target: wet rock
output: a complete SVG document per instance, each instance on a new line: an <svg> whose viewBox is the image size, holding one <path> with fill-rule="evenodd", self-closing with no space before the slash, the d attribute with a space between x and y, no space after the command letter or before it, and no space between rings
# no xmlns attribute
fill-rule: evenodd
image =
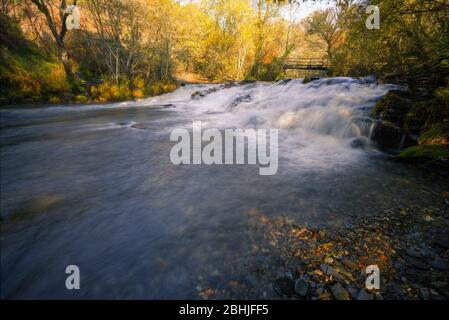
<svg viewBox="0 0 449 320"><path fill-rule="evenodd" d="M306 279L301 278L296 280L294 289L297 294L302 297L305 297L307 294L309 290L309 285Z"/></svg>
<svg viewBox="0 0 449 320"><path fill-rule="evenodd" d="M244 81L240 81L238 84L242 85L255 83L257 81L255 80L242 80Z"/></svg>
<svg viewBox="0 0 449 320"><path fill-rule="evenodd" d="M419 259L408 257L406 260L408 264L420 270L427 270L429 266L428 265L425 261Z"/></svg>
<svg viewBox="0 0 449 320"><path fill-rule="evenodd" d="M197 100L205 96L202 92L198 91L194 92L191 96L191 97L193 100Z"/></svg>
<svg viewBox="0 0 449 320"><path fill-rule="evenodd" d="M360 292L357 297L357 300L374 300L374 296L375 297L372 293L368 292L364 287Z"/></svg>
<svg viewBox="0 0 449 320"><path fill-rule="evenodd" d="M342 260L342 264L350 269L356 270L358 269L358 265L354 262L351 260L347 258L345 258Z"/></svg>
<svg viewBox="0 0 449 320"><path fill-rule="evenodd" d="M434 256L436 257L434 259L429 261L429 264L434 268L441 271L445 271L449 270L449 265L442 259L438 256Z"/></svg>
<svg viewBox="0 0 449 320"><path fill-rule="evenodd" d="M408 91L396 90L390 90L381 100L377 102L376 106L373 111L373 115L390 123L393 123L398 126L402 126L407 117L407 114L411 107L412 103L410 94Z"/></svg>
<svg viewBox="0 0 449 320"><path fill-rule="evenodd" d="M334 260L334 259L330 257L326 257L324 261L324 262L328 264L332 264Z"/></svg>
<svg viewBox="0 0 449 320"><path fill-rule="evenodd" d="M278 85L285 85L291 81L293 80L290 78L287 79L284 79L278 82Z"/></svg>
<svg viewBox="0 0 449 320"><path fill-rule="evenodd" d="M244 95L243 95L236 97L230 105L231 110L233 108L234 108L240 104L244 102L250 102L251 100L251 96L250 94L246 94Z"/></svg>
<svg viewBox="0 0 449 320"><path fill-rule="evenodd" d="M146 130L147 128L145 125L141 124L135 124L131 125L131 128L143 130Z"/></svg>
<svg viewBox="0 0 449 320"><path fill-rule="evenodd" d="M445 238L438 238L434 240L434 243L438 246L444 249L449 249L449 239Z"/></svg>
<svg viewBox="0 0 449 320"><path fill-rule="evenodd" d="M336 300L350 300L350 296L346 289L339 283L336 283L336 284L332 286L332 293Z"/></svg>
<svg viewBox="0 0 449 320"><path fill-rule="evenodd" d="M347 288L346 289L350 295L352 299L357 299L357 298L359 294L359 290L353 286L349 285L345 287Z"/></svg>
<svg viewBox="0 0 449 320"><path fill-rule="evenodd" d="M372 140L379 146L384 148L393 149L397 149L400 147L403 137L403 133L401 129L394 125L389 123L378 123L375 127L373 131Z"/></svg>
<svg viewBox="0 0 449 320"><path fill-rule="evenodd" d="M421 256L425 258L427 260L431 260L435 258L436 254L435 252L427 248L421 248Z"/></svg>
<svg viewBox="0 0 449 320"><path fill-rule="evenodd" d="M429 300L430 298L430 290L426 288L422 288L422 287L418 289L418 292L421 299L425 300Z"/></svg>
<svg viewBox="0 0 449 320"><path fill-rule="evenodd" d="M385 287L387 292L389 292L394 299L403 299L405 298L404 293L402 289L400 284L396 282L390 282L392 283L387 283Z"/></svg>
<svg viewBox="0 0 449 320"><path fill-rule="evenodd" d="M381 293L380 292L376 292L375 294L376 300L384 300L384 299Z"/></svg>
<svg viewBox="0 0 449 320"><path fill-rule="evenodd" d="M215 87L205 90L201 91L197 91L195 92L191 95L191 99L196 100L198 100L206 96L211 93L218 91L218 90L223 87Z"/></svg>
<svg viewBox="0 0 449 320"><path fill-rule="evenodd" d="M331 294L325 290L320 294L319 293L318 300L330 300L331 296Z"/></svg>
<svg viewBox="0 0 449 320"><path fill-rule="evenodd" d="M421 258L422 254L421 256L421 251L418 249L413 247L409 247L406 251L406 253L409 257L416 258Z"/></svg>
<svg viewBox="0 0 449 320"><path fill-rule="evenodd" d="M285 276L275 280L273 287L274 291L280 296L285 295L289 297L293 296L295 291L295 282L289 277Z"/></svg>
<svg viewBox="0 0 449 320"><path fill-rule="evenodd" d="M222 87L225 89L232 88L230 87L234 87L238 84L234 82L227 82L229 83L225 83Z"/></svg>
<svg viewBox="0 0 449 320"><path fill-rule="evenodd" d="M434 281L431 283L432 287L433 287L437 289L447 288L449 287L449 283L445 281Z"/></svg>
<svg viewBox="0 0 449 320"><path fill-rule="evenodd" d="M338 275L342 276L346 278L352 282L356 280L355 279L353 275L345 269L342 267L338 267Z"/></svg>
<svg viewBox="0 0 449 320"><path fill-rule="evenodd" d="M327 264L321 264L320 267L321 271L326 275L334 275L332 276L338 275L337 271L333 268Z"/></svg>
<svg viewBox="0 0 449 320"><path fill-rule="evenodd" d="M364 140L359 138L354 138L350 143L350 147L356 149L361 149L365 148L365 142Z"/></svg>

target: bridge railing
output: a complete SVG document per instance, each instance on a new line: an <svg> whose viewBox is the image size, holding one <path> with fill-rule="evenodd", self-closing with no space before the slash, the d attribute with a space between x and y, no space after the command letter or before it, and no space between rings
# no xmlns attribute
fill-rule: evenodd
<svg viewBox="0 0 449 320"><path fill-rule="evenodd" d="M283 70L288 69L327 69L329 66L327 59L317 58L289 58L285 60Z"/></svg>

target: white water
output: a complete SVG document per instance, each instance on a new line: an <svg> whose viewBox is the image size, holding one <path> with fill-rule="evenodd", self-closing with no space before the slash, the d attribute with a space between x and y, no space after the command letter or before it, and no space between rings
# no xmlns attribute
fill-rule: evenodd
<svg viewBox="0 0 449 320"><path fill-rule="evenodd" d="M177 112L188 113L186 119L202 121L204 126L222 129L227 128L264 128L280 129L280 157L294 165L309 169L316 169L334 168L357 160L368 151L374 151L369 140L374 124L369 115L377 100L394 86L369 84L364 81L350 78L319 79L303 85L302 79L296 79L286 83L258 83L225 87L221 85L195 85L183 87L172 93L139 102L143 105L172 103L177 106ZM190 96L196 91L203 92L205 96L194 99ZM358 144L359 148L354 148L354 139ZM213 87L218 90L212 92Z"/></svg>

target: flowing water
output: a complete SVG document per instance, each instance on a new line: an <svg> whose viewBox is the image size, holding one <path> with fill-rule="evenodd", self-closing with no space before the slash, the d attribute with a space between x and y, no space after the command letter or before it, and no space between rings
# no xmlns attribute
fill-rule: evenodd
<svg viewBox="0 0 449 320"><path fill-rule="evenodd" d="M394 86L371 84L367 81L347 78L330 78L303 84L301 79L276 83L251 83L243 85L186 85L172 93L144 100L103 105L32 107L9 107L1 110L1 298L198 298L197 283L218 265L224 272L223 279L233 278L242 263L240 253L250 250L251 229L248 225L248 212L257 212L271 217L286 216L298 223L321 225L344 223L354 217L412 203L431 207L430 194L441 192L448 185L442 180L390 160L372 144L369 138L374 124L368 116L376 101ZM260 176L257 165L173 165L170 161L170 132L175 128L192 128L192 120L200 120L206 128L279 128L279 169L275 176ZM70 291L65 288L65 267L74 264L81 270L81 290Z"/></svg>

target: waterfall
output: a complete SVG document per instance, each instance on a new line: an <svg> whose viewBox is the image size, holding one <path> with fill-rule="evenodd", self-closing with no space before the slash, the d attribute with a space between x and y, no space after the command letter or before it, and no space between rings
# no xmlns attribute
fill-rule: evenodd
<svg viewBox="0 0 449 320"><path fill-rule="evenodd" d="M395 86L391 85L378 85L365 79L357 79L342 77L320 79L304 84L302 79L295 79L287 82L267 83L261 82L242 84L187 85L172 93L153 99L153 103L172 103L177 106L177 111L186 113L188 119L199 120L211 127L218 128L278 128L280 132L280 147L283 151L280 155L294 162L309 166L320 167L352 160L371 147L370 139L376 122L370 118L371 111L377 101Z"/></svg>

